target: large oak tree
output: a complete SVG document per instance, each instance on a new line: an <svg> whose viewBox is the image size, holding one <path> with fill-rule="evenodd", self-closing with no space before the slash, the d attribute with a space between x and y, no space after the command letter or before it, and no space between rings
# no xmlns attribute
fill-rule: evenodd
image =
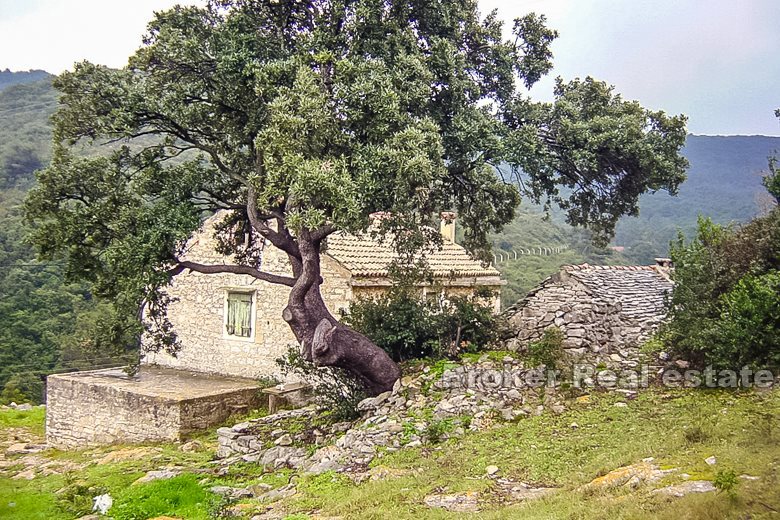
<svg viewBox="0 0 780 520"><path fill-rule="evenodd" d="M55 149L51 165L43 171L28 203L29 214L39 227L34 239L44 256L65 255L69 274L93 281L97 293L125 309L143 309L152 348L176 348L175 332L165 318L165 286L184 269L205 273L240 273L292 288L284 315L310 361L350 369L374 394L390 388L400 373L394 363L368 339L338 322L325 307L320 292L320 255L331 233L365 231L372 212L389 211L382 229L407 256L440 239L430 231L441 210L456 211L465 234L464 245L482 259L488 256L486 234L510 221L523 193L536 201L549 201L565 209L571 224L588 226L602 239L610 236L620 215L637 213L637 196L649 190L675 191L687 166L678 153L685 140L684 117L671 117L623 100L605 84L591 79L557 83L554 103L534 103L525 92L552 68L550 46L557 34L546 27L544 17L531 14L515 21L507 40L495 11L481 18L475 0L211 0L206 7L178 7L156 14L140 47L123 70L115 70L85 62L55 80L62 95L55 119ZM202 265L181 259L183 245L209 211L231 210L222 227L220 250L235 257L235 265ZM285 252L293 269L287 277L266 272L256 252L261 240ZM251 230L253 244L230 239Z"/></svg>

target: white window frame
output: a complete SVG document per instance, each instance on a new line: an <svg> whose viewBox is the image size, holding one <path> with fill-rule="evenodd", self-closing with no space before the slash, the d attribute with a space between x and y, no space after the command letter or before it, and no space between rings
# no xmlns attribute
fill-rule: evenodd
<svg viewBox="0 0 780 520"><path fill-rule="evenodd" d="M223 338L233 341L250 342L255 342L257 323L257 291L253 289L228 287L224 288L223 309L223 319L222 328ZM230 293L251 294L251 300L250 319L251 329L249 337L241 336L228 333L227 327L228 321L228 301Z"/></svg>

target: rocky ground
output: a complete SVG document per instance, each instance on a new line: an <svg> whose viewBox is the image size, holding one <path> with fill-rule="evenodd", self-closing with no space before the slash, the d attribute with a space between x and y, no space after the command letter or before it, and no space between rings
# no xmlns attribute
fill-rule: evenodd
<svg viewBox="0 0 780 520"><path fill-rule="evenodd" d="M360 402L360 417L352 422L330 422L326 411L311 407L237 421L196 439L173 445L104 447L65 452L45 448L39 427L12 425L0 429L0 518L36 518L19 512L25 496L49 508L42 519L79 518L67 511L87 512L100 500L114 502L107 516L117 519L167 517L192 520L216 518L274 519L289 518L484 517L593 518L670 511L700 511L698 503L725 512L750 511L753 518L770 517L780 508L780 497L771 493L780 487L780 453L774 440L780 404L776 392L742 394L630 389L587 393L557 384L537 387L516 383L534 378L515 358L491 356L459 364L445 363L416 367L391 392ZM204 494L191 512L180 506L149 506L145 517L121 508L171 493L170 504L177 503L187 484L187 494ZM23 406L5 410L42 417L41 409ZM62 508L80 500L79 507Z"/></svg>

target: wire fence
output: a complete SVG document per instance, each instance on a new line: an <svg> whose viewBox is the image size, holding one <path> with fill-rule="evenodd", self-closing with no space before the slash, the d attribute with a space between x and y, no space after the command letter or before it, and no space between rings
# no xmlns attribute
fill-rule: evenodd
<svg viewBox="0 0 780 520"><path fill-rule="evenodd" d="M569 245L557 245L553 246L542 246L527 248L523 248L513 249L508 251L504 250L497 250L493 252L494 264L503 263L508 261L521 259L524 256L550 256L564 253L569 249Z"/></svg>

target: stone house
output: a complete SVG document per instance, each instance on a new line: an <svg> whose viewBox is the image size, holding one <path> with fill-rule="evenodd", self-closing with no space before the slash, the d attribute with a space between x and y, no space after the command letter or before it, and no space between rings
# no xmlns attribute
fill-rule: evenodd
<svg viewBox="0 0 780 520"><path fill-rule="evenodd" d="M265 375L276 375L276 359L283 356L295 339L288 325L282 318L282 311L287 303L290 288L254 279L248 275L185 273L176 276L168 292L175 302L169 306L168 316L180 339L182 347L175 357L164 353L149 354L144 360L145 364L232 376L252 378ZM323 283L321 289L325 303L336 317L356 298L375 296L386 292L392 284L388 274L389 264L397 257L391 246L368 237L338 233L328 237L321 264ZM443 249L426 255L435 283L420 285L422 296L430 298L458 294L468 294L480 287L489 287L496 294L490 303L499 311L500 289L503 283L497 270L470 258L465 249L454 242L454 225L446 222L442 227L445 238ZM202 230L191 239L185 259L208 264L219 264L231 261L215 251L213 224L220 218L219 214L206 221ZM261 263L263 271L290 276L291 269L285 254L273 246L263 247Z"/></svg>
<svg viewBox="0 0 780 520"><path fill-rule="evenodd" d="M156 440L177 440L188 433L223 421L231 414L256 405L259 398L257 377L278 375L275 360L297 341L281 315L291 289L242 275L186 272L177 275L168 291L173 300L167 313L183 345L175 357L165 353L151 353L144 357L139 373L129 377L120 368L49 376L47 387L47 441L52 445L65 448L76 446ZM392 285L387 268L396 255L391 246L372 239L342 233L329 236L321 264L324 281L321 290L326 304L335 315L357 297L380 295ZM448 221L441 224L445 238L443 248L426 256L433 275L433 283L420 285L421 297L444 297L456 294L468 294L481 287L493 289L495 294L492 304L498 313L502 281L497 270L472 260L463 248L454 242L454 222ZM222 216L218 214L206 220L201 230L188 242L184 258L206 264L222 264L231 261L216 251L215 226ZM267 272L290 275L291 269L285 254L274 247L263 247L261 257L262 269Z"/></svg>
<svg viewBox="0 0 780 520"><path fill-rule="evenodd" d="M674 287L670 279L671 262L667 259L657 259L657 264L652 266L593 266L586 264L563 267L559 272L543 281L522 299L505 311L512 335L507 341L508 348L515 350L526 348L529 343L540 339L547 328L554 326L560 328L564 334L564 348L566 353L577 359L598 364L635 366L639 347L659 326L666 314L665 300Z"/></svg>

